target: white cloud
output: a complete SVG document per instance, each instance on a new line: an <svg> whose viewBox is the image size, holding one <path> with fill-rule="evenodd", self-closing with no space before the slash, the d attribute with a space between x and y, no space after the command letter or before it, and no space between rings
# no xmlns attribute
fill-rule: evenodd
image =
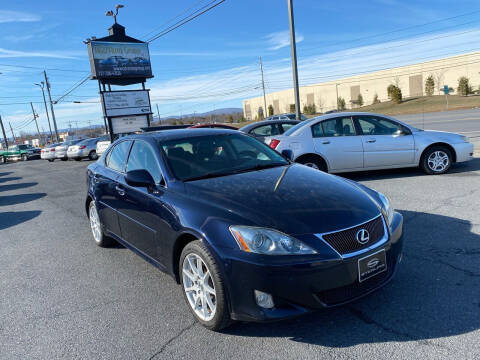
<svg viewBox="0 0 480 360"><path fill-rule="evenodd" d="M268 50L278 50L282 48L290 45L290 34L289 30L285 30L287 31L274 32L267 35L265 37L269 46ZM300 43L304 40L304 36L298 33L296 33L296 43Z"/></svg>
<svg viewBox="0 0 480 360"><path fill-rule="evenodd" d="M35 37L33 34L30 34L26 35L7 35L2 38L3 40L11 42L20 42L30 40L34 38Z"/></svg>
<svg viewBox="0 0 480 360"><path fill-rule="evenodd" d="M5 10L0 10L0 23L22 22L36 22L41 20L41 17L38 15L24 12Z"/></svg>
<svg viewBox="0 0 480 360"><path fill-rule="evenodd" d="M30 51L32 52L25 51L11 50L3 48L0 48L0 58L22 58L43 57L47 58L70 59L77 59L84 53L74 52L76 51L71 52L65 51Z"/></svg>

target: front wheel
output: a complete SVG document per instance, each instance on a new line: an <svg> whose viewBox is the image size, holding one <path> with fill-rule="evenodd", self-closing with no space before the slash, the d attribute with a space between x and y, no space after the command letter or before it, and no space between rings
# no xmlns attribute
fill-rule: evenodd
<svg viewBox="0 0 480 360"><path fill-rule="evenodd" d="M188 244L183 250L180 259L179 265L181 282L184 292L185 299L197 321L207 328L215 331L220 330L228 326L231 320L226 299L225 290L220 272L214 259L207 248L203 245L201 241L197 240Z"/></svg>
<svg viewBox="0 0 480 360"><path fill-rule="evenodd" d="M302 158L297 161L299 163L309 167L326 172L328 172L327 166L326 166L325 162L318 158L312 156L309 156Z"/></svg>
<svg viewBox="0 0 480 360"><path fill-rule="evenodd" d="M26 154L22 154L21 156L21 160L23 161L27 161L28 159L27 155Z"/></svg>
<svg viewBox="0 0 480 360"><path fill-rule="evenodd" d="M100 220L95 202L91 201L89 205L89 217L90 225L93 237L96 244L101 247L108 247L112 245L114 241L110 238L105 236L103 232L102 225Z"/></svg>
<svg viewBox="0 0 480 360"><path fill-rule="evenodd" d="M424 170L424 172L430 175L436 175L443 174L447 172L451 166L452 162L452 155L449 149L445 147L441 146L435 146L426 150L422 156L420 167Z"/></svg>
<svg viewBox="0 0 480 360"><path fill-rule="evenodd" d="M48 159L49 162L54 162L54 159Z"/></svg>

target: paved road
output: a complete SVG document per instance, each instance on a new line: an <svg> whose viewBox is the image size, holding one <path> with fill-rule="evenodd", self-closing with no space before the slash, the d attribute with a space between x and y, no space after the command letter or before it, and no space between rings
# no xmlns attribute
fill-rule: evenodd
<svg viewBox="0 0 480 360"><path fill-rule="evenodd" d="M405 256L395 280L385 288L353 304L332 311L314 314L296 320L272 324L236 324L223 333L209 332L194 322L174 281L131 252L121 247L102 249L93 244L83 207L85 188L85 168L88 162L34 162L0 165L0 359L7 359L231 359L401 359L410 358L437 359L442 358L479 359L480 353L480 158L466 165L456 166L450 174L441 176L426 176L416 170L401 170L347 175L353 179L386 193L405 217Z"/></svg>
<svg viewBox="0 0 480 360"><path fill-rule="evenodd" d="M420 114L399 115L394 117L409 124L422 129L437 130L454 132L463 134L470 137L480 137L480 108L476 109L458 110L443 112L439 112Z"/></svg>

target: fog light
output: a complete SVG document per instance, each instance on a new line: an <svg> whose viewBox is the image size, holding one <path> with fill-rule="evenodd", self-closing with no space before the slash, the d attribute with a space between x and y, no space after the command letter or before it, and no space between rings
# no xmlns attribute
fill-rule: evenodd
<svg viewBox="0 0 480 360"><path fill-rule="evenodd" d="M256 302L260 307L270 309L274 307L274 304L272 296L270 294L256 290L254 290L254 291Z"/></svg>

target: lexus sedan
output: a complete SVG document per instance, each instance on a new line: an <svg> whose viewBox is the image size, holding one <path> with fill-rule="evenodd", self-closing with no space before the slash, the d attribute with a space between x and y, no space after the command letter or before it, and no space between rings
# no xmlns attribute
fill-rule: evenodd
<svg viewBox="0 0 480 360"><path fill-rule="evenodd" d="M276 151L291 150L295 161L317 169L334 173L405 167L419 167L429 174L442 174L448 171L452 164L468 161L473 158L473 145L469 141L467 137L459 134L436 131L425 131L412 127L386 115L356 112L343 112L320 116L303 122L288 130L282 135L270 137L265 140Z"/></svg>
<svg viewBox="0 0 480 360"><path fill-rule="evenodd" d="M234 320L263 322L288 318L347 303L370 293L386 284L394 275L402 256L402 215L394 211L388 199L382 194L352 181L331 175L290 161L291 152L286 151L283 156L252 137L237 131L213 129L178 129L127 136L114 142L96 163L90 164L87 170L87 193L85 206L95 243L103 248L117 241L172 277L181 285L187 306L200 323L212 330L222 329Z"/></svg>

